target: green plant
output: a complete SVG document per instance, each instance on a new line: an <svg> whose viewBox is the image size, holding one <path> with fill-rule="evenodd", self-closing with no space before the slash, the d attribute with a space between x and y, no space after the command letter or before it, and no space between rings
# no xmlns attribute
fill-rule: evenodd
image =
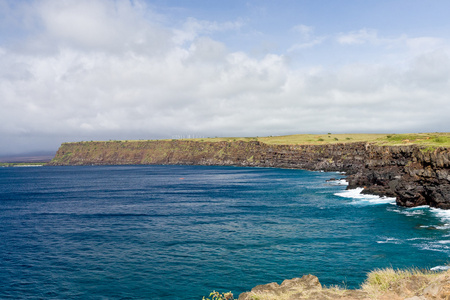
<svg viewBox="0 0 450 300"><path fill-rule="evenodd" d="M436 137L432 140L436 143L444 143L448 140L444 137Z"/></svg>
<svg viewBox="0 0 450 300"><path fill-rule="evenodd" d="M438 148L435 146L428 146L419 150L423 153L433 152Z"/></svg>
<svg viewBox="0 0 450 300"><path fill-rule="evenodd" d="M230 292L224 293L220 293L216 291L214 291L210 293L209 297L211 297L212 298L207 298L203 297L202 300L234 300L233 294Z"/></svg>
<svg viewBox="0 0 450 300"><path fill-rule="evenodd" d="M324 141L324 139L323 138L319 138L318 141Z"/></svg>

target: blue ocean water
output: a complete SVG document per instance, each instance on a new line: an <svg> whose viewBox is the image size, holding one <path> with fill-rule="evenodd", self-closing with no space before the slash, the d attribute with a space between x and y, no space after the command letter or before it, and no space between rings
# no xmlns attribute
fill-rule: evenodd
<svg viewBox="0 0 450 300"><path fill-rule="evenodd" d="M91 166L75 167L0 168L0 299L201 299L213 290L231 291L237 296L257 285L313 273L326 285L343 285L356 289L365 279L366 273L376 268L392 267L396 268L409 267L430 268L447 264L450 251L450 212L424 207L405 209L393 205L393 200L359 195L358 190L345 191L345 186L326 182L332 177L343 177L339 174L298 170L256 168L184 166Z"/></svg>

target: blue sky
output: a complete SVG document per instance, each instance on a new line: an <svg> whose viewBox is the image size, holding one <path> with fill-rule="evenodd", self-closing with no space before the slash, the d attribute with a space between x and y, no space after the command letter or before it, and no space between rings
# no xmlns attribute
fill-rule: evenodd
<svg viewBox="0 0 450 300"><path fill-rule="evenodd" d="M450 91L450 1L311 1L253 1L71 0L0 0L0 155L45 150L56 150L60 143L68 141L93 140L170 138L178 136L260 136L302 133L345 132L371 132L375 133L449 131Z"/></svg>

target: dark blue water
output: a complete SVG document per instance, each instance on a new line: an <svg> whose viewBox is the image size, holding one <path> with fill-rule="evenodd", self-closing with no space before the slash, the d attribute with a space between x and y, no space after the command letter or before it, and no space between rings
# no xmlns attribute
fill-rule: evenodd
<svg viewBox="0 0 450 300"><path fill-rule="evenodd" d="M318 276L323 284L344 284L351 288L358 287L371 269L385 267L433 267L446 264L450 253L449 224L450 214L429 208L403 209L391 204L392 199L384 200L360 196L354 191L346 192L344 186L330 184L325 181L340 174L276 169L220 167L175 166L107 166L93 167L0 168L0 299L200 299L213 290L231 291L236 295L257 285L311 273Z"/></svg>

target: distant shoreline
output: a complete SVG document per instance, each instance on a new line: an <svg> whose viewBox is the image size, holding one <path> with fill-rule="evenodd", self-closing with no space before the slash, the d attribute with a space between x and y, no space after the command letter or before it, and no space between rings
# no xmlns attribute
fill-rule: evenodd
<svg viewBox="0 0 450 300"><path fill-rule="evenodd" d="M46 162L37 162L33 163L25 162L22 162L18 163L0 163L0 167L39 167L44 166L48 163Z"/></svg>
<svg viewBox="0 0 450 300"><path fill-rule="evenodd" d="M46 164L50 162L53 158L55 154L50 154L40 155L9 155L0 157L0 165L9 164L26 164L24 163L33 164L39 163L42 164Z"/></svg>

